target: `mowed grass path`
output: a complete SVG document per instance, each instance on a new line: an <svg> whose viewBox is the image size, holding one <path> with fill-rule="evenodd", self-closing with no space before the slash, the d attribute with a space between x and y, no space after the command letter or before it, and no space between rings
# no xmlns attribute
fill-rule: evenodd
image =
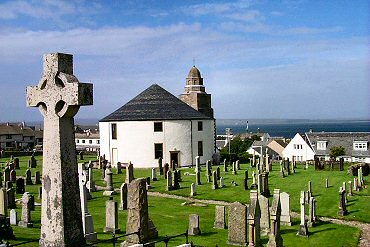
<svg viewBox="0 0 370 247"><path fill-rule="evenodd" d="M183 200L168 199L149 196L149 214L159 231L159 236L174 235L184 232L188 226L188 215L193 213L200 214L202 235L197 237L189 237L196 245L210 246L227 246L227 230L217 230L213 228L214 214L214 205L194 206L190 205L182 206ZM339 196L338 189L344 181L354 180L345 172L330 172L326 171L320 172L315 172L311 166L309 170L303 170L303 167L299 167L294 175L284 178L279 178L278 166L275 166L270 175L270 190L277 188L290 193L292 210L299 213L299 196L301 190L307 190L308 179L312 179L313 187L313 192L317 199L318 211L319 216L336 217ZM296 236L299 225L298 219L294 219L293 226L289 227L282 226L282 234L285 246L357 246L360 233L359 229L347 226L331 224L322 222L318 226L309 229L310 233L310 238L301 238ZM202 178L203 185L197 186L197 199L205 199L220 200L229 202L238 201L245 203L249 203L249 191L244 191L242 184L245 170L249 168L249 178L253 170L247 164L243 164L242 169L237 175L221 172L221 176L225 178L226 187L218 190L211 190L211 183L207 183L203 167ZM102 196L102 191L93 193L93 199L89 201L89 210L93 217L95 226L99 239L107 239L112 235L103 233L105 222L105 201L109 198ZM349 200L349 215L343 218L369 222L369 194L368 190L362 190ZM166 181L159 175L159 181L151 183L151 191L173 194L189 197L191 183L195 181L195 175L184 176L184 172L195 173L193 168L182 169L182 180L180 190L165 192ZM36 207L36 211L32 212L32 216L34 223L34 228L28 229L12 226L18 239L15 243L39 238L40 232L40 207ZM127 211L119 210L119 227L125 233L127 215ZM114 174L114 186L118 189L126 177L124 169L122 174ZM135 169L135 178L151 176L151 169ZM17 174L24 175L29 157L23 157L21 161L21 170L17 170ZM101 170L94 170L94 175L97 185L104 186L105 184L101 179ZM185 242L185 237L180 237L170 241L169 246L175 246ZM40 185L27 186L27 190L37 196L37 190ZM40 161L38 168L32 170L32 175L37 170L41 170L41 157L35 157ZM329 177L330 188L325 189L325 177ZM112 243L97 244L97 246L112 246ZM239 186L231 186L232 179L237 182ZM38 246L38 243L30 243L24 246ZM21 216L21 206L17 205L17 211ZM114 198L119 202L119 194ZM262 241L267 244L267 237ZM5 161L7 159L0 159L0 163ZM85 161L94 157L86 157ZM155 246L165 246L163 243ZM18 199L22 195L17 195Z"/></svg>

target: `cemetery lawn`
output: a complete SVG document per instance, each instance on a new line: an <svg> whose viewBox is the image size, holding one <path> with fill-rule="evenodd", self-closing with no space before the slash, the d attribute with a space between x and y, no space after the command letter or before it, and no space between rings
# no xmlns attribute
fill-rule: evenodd
<svg viewBox="0 0 370 247"><path fill-rule="evenodd" d="M188 226L188 220L189 214L195 213L200 215L200 223L202 235L196 237L190 236L189 240L198 245L207 246L227 246L227 230L213 229L215 206L202 203L190 204L184 206L180 205L186 200L180 200L149 196L149 215L158 229L160 237L175 235L185 232ZM315 171L313 167L305 170L299 165L296 173L284 178L280 178L278 164L274 164L273 169L269 177L270 190L273 194L273 189L277 188L290 194L292 211L299 212L299 198L301 190L307 190L308 183L311 179L313 194L317 200L317 216L325 216L333 218L341 218L337 216L339 197L339 187L344 182L353 181L353 177L347 174L347 171ZM309 228L310 238L303 238L296 236L299 226L299 220L294 218L292 227L282 226L282 235L285 246L357 246L360 233L358 228L321 222L316 227ZM221 167L221 176L225 178L225 189L211 190L211 183L207 183L203 166L201 178L203 184L197 187L197 194L194 198L204 200L217 200L229 202L239 201L243 203L249 203L249 192L243 189L244 171L248 169L250 179L253 169L247 164L242 164L238 175L233 175L229 172L225 173ZM368 189L364 189L359 192L354 192L354 196L348 198L348 207L349 215L342 217L346 220L354 220L366 222L370 222L370 210L368 210L370 194ZM109 198L102 196L102 191L92 193L93 199L88 202L89 211L93 216L95 228L99 239L108 239L112 235L103 233L105 222L105 201ZM151 183L151 191L189 197L191 183L195 181L195 176L191 175L185 176L184 172L194 173L194 168L181 168L182 178L181 189L169 192L165 190L166 181L162 176L158 176L159 181ZM18 241L11 241L11 243L17 243L29 240L38 240L40 233L40 211L41 207L37 206L36 211L32 211L32 217L35 227L26 229L13 225L14 234L18 237ZM119 188L125 178L125 172L123 168L123 174L119 174L113 169L114 174L113 179L115 188ZM19 157L21 170L17 170L17 176L24 175L28 165L28 157ZM119 227L125 233L127 212L119 210ZM135 178L151 176L151 169L134 169ZM101 179L101 170L94 170L94 177L97 185L104 186L105 184ZM38 185L26 186L26 190L35 195L36 202L40 202L37 198ZM185 242L185 237L179 237L169 242L169 246L175 246ZM42 157L37 155L38 167L32 170L33 177L37 170L41 170ZM325 178L329 178L329 188L325 189ZM112 243L101 243L95 246L112 246ZM21 207L18 203L17 210L19 218L21 214ZM23 246L38 246L37 241ZM238 186L231 186L232 179L237 182ZM8 160L4 158L0 160L0 166ZM85 161L97 158L85 156ZM262 243L266 244L268 240L265 236ZM119 201L119 195L115 195L115 200ZM166 246L162 243L155 246ZM364 183L368 184L366 176ZM21 194L16 196L21 199ZM252 183L251 178L248 185Z"/></svg>

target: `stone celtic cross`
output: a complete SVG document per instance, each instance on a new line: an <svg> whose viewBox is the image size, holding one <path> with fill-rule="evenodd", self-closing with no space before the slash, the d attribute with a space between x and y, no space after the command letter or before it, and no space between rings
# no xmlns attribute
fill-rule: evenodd
<svg viewBox="0 0 370 247"><path fill-rule="evenodd" d="M82 226L78 174L74 133L74 120L73 118L78 111L80 106L93 104L93 84L79 83L78 79L73 75L73 56L68 54L54 53L44 55L44 70L43 75L37 86L33 86L27 87L27 106L38 107L44 117L44 123L42 187L42 194L41 233L40 246L83 246L85 242Z"/></svg>

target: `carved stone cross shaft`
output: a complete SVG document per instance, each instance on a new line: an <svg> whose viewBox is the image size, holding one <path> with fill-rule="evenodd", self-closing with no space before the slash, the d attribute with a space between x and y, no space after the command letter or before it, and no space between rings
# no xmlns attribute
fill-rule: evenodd
<svg viewBox="0 0 370 247"><path fill-rule="evenodd" d="M74 131L74 120L73 118L78 111L80 106L93 104L93 84L79 83L78 79L73 75L73 56L68 54L54 53L44 55L44 70L43 75L38 85L27 87L27 106L38 107L44 117L43 162L42 210L41 219L41 233L40 246L83 246L85 242L82 226L78 175Z"/></svg>

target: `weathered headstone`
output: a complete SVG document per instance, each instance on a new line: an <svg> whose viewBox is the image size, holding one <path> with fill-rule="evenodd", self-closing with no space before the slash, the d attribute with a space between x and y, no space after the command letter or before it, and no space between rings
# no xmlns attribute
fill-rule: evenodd
<svg viewBox="0 0 370 247"><path fill-rule="evenodd" d="M256 180L256 174L254 170L252 173L252 184L250 188L251 189L255 190L255 188L256 190L258 186Z"/></svg>
<svg viewBox="0 0 370 247"><path fill-rule="evenodd" d="M195 158L195 172L200 172L201 171L200 162L200 158L201 157L197 156Z"/></svg>
<svg viewBox="0 0 370 247"><path fill-rule="evenodd" d="M41 178L40 171L36 171L35 176L35 184L41 184L42 182L41 183Z"/></svg>
<svg viewBox="0 0 370 247"><path fill-rule="evenodd" d="M359 191L358 185L358 181L356 177L355 176L353 184L353 188L355 191Z"/></svg>
<svg viewBox="0 0 370 247"><path fill-rule="evenodd" d="M347 187L346 182L343 182L343 183L342 187L344 191L345 203L347 204L348 203L347 192Z"/></svg>
<svg viewBox="0 0 370 247"><path fill-rule="evenodd" d="M271 231L269 234L269 240L267 244L268 247L283 247L283 240L281 236L280 229L281 208L280 199L280 190L278 189L274 189L274 194L270 213L271 227Z"/></svg>
<svg viewBox="0 0 370 247"><path fill-rule="evenodd" d="M8 216L6 215L8 215L7 211L8 207L6 206L8 206L7 197L7 193L5 188L0 188L0 215Z"/></svg>
<svg viewBox="0 0 370 247"><path fill-rule="evenodd" d="M212 173L211 162L212 161L208 160L206 162L206 172L205 173L206 177L212 176L211 175Z"/></svg>
<svg viewBox="0 0 370 247"><path fill-rule="evenodd" d="M161 157L158 159L158 163L159 173L161 175L163 175L162 158Z"/></svg>
<svg viewBox="0 0 370 247"><path fill-rule="evenodd" d="M181 185L180 187L179 178L179 171L177 170L176 169L173 173L173 189L178 190L176 189L180 189Z"/></svg>
<svg viewBox="0 0 370 247"><path fill-rule="evenodd" d="M19 162L19 158L15 158L13 162L14 162L14 165L15 169L20 169Z"/></svg>
<svg viewBox="0 0 370 247"><path fill-rule="evenodd" d="M123 183L120 188L120 210L124 210L127 209L127 184L125 183Z"/></svg>
<svg viewBox="0 0 370 247"><path fill-rule="evenodd" d="M10 171L10 181L12 182L16 182L16 172L14 169Z"/></svg>
<svg viewBox="0 0 370 247"><path fill-rule="evenodd" d="M215 217L214 228L221 229L226 229L226 210L225 206L221 206L217 205L215 207Z"/></svg>
<svg viewBox="0 0 370 247"><path fill-rule="evenodd" d="M325 181L325 188L328 188L329 186L328 178L326 178Z"/></svg>
<svg viewBox="0 0 370 247"><path fill-rule="evenodd" d="M304 191L301 191L301 195L300 200L301 207L300 218L301 218L300 227L298 232L297 235L300 236L308 237L308 232L307 223L305 217L305 204L306 206L305 199L305 195L306 195Z"/></svg>
<svg viewBox="0 0 370 247"><path fill-rule="evenodd" d="M212 187L213 190L218 189L218 184L217 175L216 171L213 171Z"/></svg>
<svg viewBox="0 0 370 247"><path fill-rule="evenodd" d="M224 165L223 163L224 167L224 172L228 172L228 167L226 159L224 159Z"/></svg>
<svg viewBox="0 0 370 247"><path fill-rule="evenodd" d="M21 221L19 221L18 225L22 227L26 227L28 228L33 227L33 224L31 218L31 208L32 206L31 195L27 192L23 194L22 199L22 214Z"/></svg>
<svg viewBox="0 0 370 247"><path fill-rule="evenodd" d="M11 209L13 210L10 210L10 224L13 225L18 225L18 214L16 210L15 209Z"/></svg>
<svg viewBox="0 0 370 247"><path fill-rule="evenodd" d="M199 176L201 176L200 172L196 172L196 185L201 185L201 177Z"/></svg>
<svg viewBox="0 0 370 247"><path fill-rule="evenodd" d="M201 235L200 224L200 219L199 215L195 214L191 214L190 216L189 214L189 226L188 233L189 235L193 235L198 236L196 235Z"/></svg>
<svg viewBox="0 0 370 247"><path fill-rule="evenodd" d="M128 185L133 179L134 181L134 170L133 165L130 161L129 163L126 167L126 181L125 181Z"/></svg>
<svg viewBox="0 0 370 247"><path fill-rule="evenodd" d="M191 189L190 196L195 196L196 194L196 187L195 183L192 183L191 185Z"/></svg>
<svg viewBox="0 0 370 247"><path fill-rule="evenodd" d="M93 164L90 160L88 167L88 177L89 175L88 181L86 185L88 190L90 193L93 192L97 191L97 189L95 185L94 175L93 174Z"/></svg>
<svg viewBox="0 0 370 247"><path fill-rule="evenodd" d="M280 164L280 177L284 178L285 176L283 165L283 161L281 161Z"/></svg>
<svg viewBox="0 0 370 247"><path fill-rule="evenodd" d="M9 166L6 166L4 170L4 183L7 183L5 182L10 181L10 174L11 170Z"/></svg>
<svg viewBox="0 0 370 247"><path fill-rule="evenodd" d="M25 182L23 178L18 178L16 181L16 193L18 194L22 194L22 196L25 192Z"/></svg>
<svg viewBox="0 0 370 247"><path fill-rule="evenodd" d="M290 196L288 193L284 192L283 191L280 195L281 207L281 212L280 221L282 225L291 226L292 224L292 219L290 213Z"/></svg>
<svg viewBox="0 0 370 247"><path fill-rule="evenodd" d="M167 163L165 163L163 170L165 180L166 178L167 180L167 173L169 170L169 164Z"/></svg>
<svg viewBox="0 0 370 247"><path fill-rule="evenodd" d="M171 191L173 189L172 182L172 171L167 171L167 184L166 189L167 191Z"/></svg>
<svg viewBox="0 0 370 247"><path fill-rule="evenodd" d="M72 55L53 53L44 56L44 73L39 85L27 88L27 105L39 108L44 117L43 160L43 191L41 219L41 238L39 244L40 246L67 245L77 245L81 246L85 244L83 233L81 215L76 158L76 151L74 133L74 116L82 105L91 105L93 100L92 84L85 84L79 83L78 79L73 75L73 60Z"/></svg>
<svg viewBox="0 0 370 247"><path fill-rule="evenodd" d="M269 173L265 172L264 171L261 175L262 183L262 189L261 193L265 196L268 197L270 196L269 183Z"/></svg>
<svg viewBox="0 0 370 247"><path fill-rule="evenodd" d="M122 166L121 162L117 162L117 174L122 174Z"/></svg>
<svg viewBox="0 0 370 247"><path fill-rule="evenodd" d="M346 208L345 197L345 190L341 187L340 186L339 195L339 206L338 215L340 216L344 216L348 214L348 212Z"/></svg>
<svg viewBox="0 0 370 247"><path fill-rule="evenodd" d="M39 187L38 190L38 199L41 200L42 198L42 187Z"/></svg>
<svg viewBox="0 0 370 247"><path fill-rule="evenodd" d="M15 195L15 190L11 187L7 189L7 197L8 209L14 209L16 208Z"/></svg>
<svg viewBox="0 0 370 247"><path fill-rule="evenodd" d="M222 176L220 179L220 188L226 187L225 186L224 178Z"/></svg>
<svg viewBox="0 0 370 247"><path fill-rule="evenodd" d="M80 151L79 154L79 158L80 160L84 160L84 155L82 151Z"/></svg>
<svg viewBox="0 0 370 247"><path fill-rule="evenodd" d="M258 192L255 190L251 190L250 195L250 206L248 212L248 216L249 236L249 245L247 246L261 246L262 244L260 239L261 233L260 225L261 215L259 199Z"/></svg>
<svg viewBox="0 0 370 247"><path fill-rule="evenodd" d="M312 189L312 183L310 180L308 183L308 197L309 195L308 201L309 199L310 198L313 196Z"/></svg>
<svg viewBox="0 0 370 247"><path fill-rule="evenodd" d="M103 232L120 233L120 229L118 226L118 203L115 201L114 201L113 197L110 197L109 200L106 201L106 225Z"/></svg>
<svg viewBox="0 0 370 247"><path fill-rule="evenodd" d="M263 236L267 236L270 231L270 215L269 198L264 196L260 194L258 197L258 201L260 210L260 227L261 235ZM251 192L251 197L252 195L252 190Z"/></svg>
<svg viewBox="0 0 370 247"><path fill-rule="evenodd" d="M245 171L244 184L244 190L248 190L248 170Z"/></svg>
<svg viewBox="0 0 370 247"><path fill-rule="evenodd" d="M157 177L156 168L152 168L152 172L151 176L152 174L151 178L152 176L152 181L158 181Z"/></svg>
<svg viewBox="0 0 370 247"><path fill-rule="evenodd" d="M104 192L103 193L104 196L111 196L117 194L114 189L113 184L113 173L111 169L112 168L107 168L106 171L105 179L106 181L106 187Z"/></svg>
<svg viewBox="0 0 370 247"><path fill-rule="evenodd" d="M348 181L348 196L353 196L353 190L352 181Z"/></svg>
<svg viewBox="0 0 370 247"><path fill-rule="evenodd" d="M248 214L247 210L247 206L242 204L238 202L233 202L235 203L230 204L229 208L228 227L228 244L235 245L247 246L248 242L247 231L247 224L248 226L247 218Z"/></svg>
<svg viewBox="0 0 370 247"><path fill-rule="evenodd" d="M32 178L31 170L29 169L27 169L25 174L26 176L26 185L33 185Z"/></svg>
<svg viewBox="0 0 370 247"><path fill-rule="evenodd" d="M233 169L232 173L233 175L237 175L237 169L236 164L234 161L232 164L232 169Z"/></svg>
<svg viewBox="0 0 370 247"><path fill-rule="evenodd" d="M121 244L122 247L140 243L146 243L148 240L148 223L149 219L148 212L148 204L146 187L146 183L145 179L136 179L131 182L128 186L128 210L127 219L126 234L134 233L135 232L139 232L139 234L130 235L126 237L126 241Z"/></svg>
<svg viewBox="0 0 370 247"><path fill-rule="evenodd" d="M216 169L217 180L219 180L221 176L220 168L218 166Z"/></svg>
<svg viewBox="0 0 370 247"><path fill-rule="evenodd" d="M314 197L311 197L310 199L309 206L309 210L308 225L309 227L313 227L315 225L316 221L316 201Z"/></svg>

